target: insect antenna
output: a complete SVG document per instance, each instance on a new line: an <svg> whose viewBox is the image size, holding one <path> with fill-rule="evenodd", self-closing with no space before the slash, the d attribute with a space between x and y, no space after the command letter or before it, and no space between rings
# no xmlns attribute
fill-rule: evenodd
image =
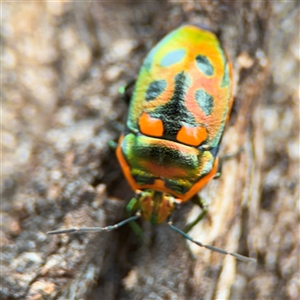
<svg viewBox="0 0 300 300"><path fill-rule="evenodd" d="M120 222L116 224L107 226L105 227L88 227L74 228L58 230L50 231L47 232L48 235L62 234L65 233L77 233L90 232L88 233L95 232L99 232L106 231L108 232L116 229L132 221L134 221L141 217L141 213L139 212L138 211L135 215Z"/></svg>
<svg viewBox="0 0 300 300"><path fill-rule="evenodd" d="M189 235L185 233L185 232L174 226L171 220L170 221L169 219L168 224L171 228L173 230L180 234L186 239L199 246L202 247L206 248L212 251L220 253L226 255L230 255L242 261L247 262L252 262L256 263L256 259L247 257L234 252L229 252L223 249L209 245L202 244L201 242L195 240Z"/></svg>

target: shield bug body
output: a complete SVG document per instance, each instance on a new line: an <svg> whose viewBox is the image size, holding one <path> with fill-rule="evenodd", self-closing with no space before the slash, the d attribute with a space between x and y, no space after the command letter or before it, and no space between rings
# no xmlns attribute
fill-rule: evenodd
<svg viewBox="0 0 300 300"><path fill-rule="evenodd" d="M219 145L227 118L232 104L231 87L231 68L216 36L210 32L191 25L187 25L179 28L168 35L155 46L146 57L140 71L135 87L131 101L125 133L121 136L117 150L117 156L125 175L133 190L138 191L136 200L143 217L152 223L161 223L173 212L176 203L181 203L190 200L217 172L218 160L217 156Z"/></svg>
<svg viewBox="0 0 300 300"><path fill-rule="evenodd" d="M224 254L229 254L246 261L252 261L252 259L198 242L172 224L170 216L176 206L192 199L203 186L216 175L219 161L217 156L220 142L232 104L232 78L231 67L217 37L211 32L192 25L187 25L179 28L170 33L157 44L145 58L135 85L130 104L129 112L125 130L119 141L116 152L125 177L136 194L127 207L136 214L130 218L115 225L102 228L84 228L53 231L49 234L73 232L110 231L137 219L141 216L153 224L159 224L168 219L171 228L196 244Z"/></svg>

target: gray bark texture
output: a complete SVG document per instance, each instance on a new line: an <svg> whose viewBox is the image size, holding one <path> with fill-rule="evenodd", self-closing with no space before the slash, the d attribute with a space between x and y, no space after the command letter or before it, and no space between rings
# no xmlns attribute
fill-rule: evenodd
<svg viewBox="0 0 300 300"><path fill-rule="evenodd" d="M156 1L144 2L123 0L119 2L93 2L35 1L2 3L2 56L1 201L1 285L0 298L4 300L25 299L35 300L44 299L128 300L133 299L236 299L299 299L299 68L299 1ZM189 232L196 240L255 258L258 264L250 264L189 244L165 224L153 226L141 220L145 241L142 245L128 225L112 232L47 236L46 232L54 229L85 226L103 226L116 223L126 218L125 207L133 193L124 178L113 151L108 146L109 140L117 140L119 124L124 124L128 106L118 98L118 89L134 79L145 55L165 34L182 24L192 22L210 28L217 33L233 65L235 86L234 91L235 102L219 154L234 153L243 146L244 152L224 164L221 178L210 182L200 193L209 204L209 214ZM200 211L189 201L182 209L174 213L174 224L180 229Z"/></svg>

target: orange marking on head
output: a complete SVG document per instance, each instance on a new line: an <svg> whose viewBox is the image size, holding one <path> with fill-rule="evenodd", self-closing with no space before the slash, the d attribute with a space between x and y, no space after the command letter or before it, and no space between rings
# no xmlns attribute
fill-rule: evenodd
<svg viewBox="0 0 300 300"><path fill-rule="evenodd" d="M139 124L140 130L143 134L155 137L162 137L164 129L162 120L154 118L153 118L148 114L145 112L143 112L143 113L139 119Z"/></svg>
<svg viewBox="0 0 300 300"><path fill-rule="evenodd" d="M178 141L188 145L195 146L199 146L202 142L206 140L207 136L207 131L205 127L200 126L196 127L192 127L182 126L178 133L177 134L176 138Z"/></svg>

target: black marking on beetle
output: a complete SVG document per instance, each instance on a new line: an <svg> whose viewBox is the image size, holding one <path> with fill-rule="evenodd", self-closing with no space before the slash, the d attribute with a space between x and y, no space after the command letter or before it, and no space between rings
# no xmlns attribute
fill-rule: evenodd
<svg viewBox="0 0 300 300"><path fill-rule="evenodd" d="M210 152L214 158L216 158L219 150L219 145L217 145L217 146L210 149Z"/></svg>
<svg viewBox="0 0 300 300"><path fill-rule="evenodd" d="M206 57L202 55L198 55L196 58L196 64L200 71L206 75L207 76L212 76L214 73L214 68L210 62Z"/></svg>
<svg viewBox="0 0 300 300"><path fill-rule="evenodd" d="M206 93L204 89L199 89L195 91L195 98L197 102L197 103L204 113L206 115L210 115L214 106L213 97L207 93Z"/></svg>
<svg viewBox="0 0 300 300"><path fill-rule="evenodd" d="M155 178L153 177L149 177L137 175L133 175L134 180L140 185L150 184L154 184L155 180Z"/></svg>
<svg viewBox="0 0 300 300"><path fill-rule="evenodd" d="M163 93L163 92L166 88L167 84L165 80L157 80L152 82L151 82L147 89L145 99L146 101L150 101L156 99L159 95Z"/></svg>
<svg viewBox="0 0 300 300"><path fill-rule="evenodd" d="M198 125L192 113L188 111L185 105L185 100L186 94L190 84L191 84L191 80L188 75L182 72L175 75L175 82L174 93L169 101L165 105L157 107L151 115L151 116L159 119L163 121L164 129L164 138L170 140L176 141L176 135L183 125L189 124L193 127Z"/></svg>
<svg viewBox="0 0 300 300"><path fill-rule="evenodd" d="M179 183L175 181L177 180L164 180L165 184L165 187L173 191L174 191L179 194L183 194L182 195L188 192L191 186L188 187L183 185L177 184Z"/></svg>

